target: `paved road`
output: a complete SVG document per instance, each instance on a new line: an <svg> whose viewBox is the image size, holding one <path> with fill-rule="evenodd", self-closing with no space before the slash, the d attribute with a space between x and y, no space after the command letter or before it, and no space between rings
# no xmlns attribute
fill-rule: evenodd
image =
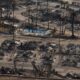
<svg viewBox="0 0 80 80"><path fill-rule="evenodd" d="M80 73L80 68L68 67L63 67L57 66L59 67L54 67L56 70L57 71L61 74L64 75L69 72L73 72ZM19 68L22 69L20 68L31 70L33 69L32 64L29 62L17 62L17 68ZM8 62L0 61L0 67L3 66L13 68L13 62Z"/></svg>
<svg viewBox="0 0 80 80"><path fill-rule="evenodd" d="M17 65L16 64L17 68L21 68L28 69L32 70L33 69L31 63L27 62L23 63L25 62L18 62L16 63ZM13 62L10 62L6 61L8 62L4 61L0 61L0 68L1 66L13 68L14 67Z"/></svg>
<svg viewBox="0 0 80 80"><path fill-rule="evenodd" d="M26 41L36 41L47 42L51 42L59 44L59 38L44 38L38 37L24 36L15 36L15 39L18 40L23 41L21 42ZM61 46L62 45L66 45L70 43L79 44L80 44L80 40L78 39L73 40L69 39L60 39ZM13 39L11 35L0 35L0 42L2 42L7 39Z"/></svg>

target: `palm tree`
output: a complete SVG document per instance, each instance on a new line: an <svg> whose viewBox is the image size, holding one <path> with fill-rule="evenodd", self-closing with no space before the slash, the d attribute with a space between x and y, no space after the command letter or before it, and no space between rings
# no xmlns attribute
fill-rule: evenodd
<svg viewBox="0 0 80 80"><path fill-rule="evenodd" d="M26 10L28 13L28 24L30 24L30 15L31 11L30 7L30 3L27 3L26 1Z"/></svg>
<svg viewBox="0 0 80 80"><path fill-rule="evenodd" d="M13 62L13 66L15 73L17 70L17 60L18 56L16 48L16 45L15 48L13 51L14 54L15 52Z"/></svg>
<svg viewBox="0 0 80 80"><path fill-rule="evenodd" d="M14 35L15 30L14 23L14 14L15 4L15 0L10 1L12 2L12 7L13 19L12 31L13 35L13 41L15 38L15 33Z"/></svg>
<svg viewBox="0 0 80 80"><path fill-rule="evenodd" d="M10 15L10 3L12 2L9 1L6 6L6 11L7 9L6 15L9 19Z"/></svg>
<svg viewBox="0 0 80 80"><path fill-rule="evenodd" d="M69 2L67 1L65 2L66 6L66 9L70 8L69 7Z"/></svg>
<svg viewBox="0 0 80 80"><path fill-rule="evenodd" d="M3 11L2 10L2 6L0 6L0 22L1 32L4 31L3 24L2 25L3 22L2 17Z"/></svg>
<svg viewBox="0 0 80 80"><path fill-rule="evenodd" d="M63 5L63 1L60 1L61 7L62 9Z"/></svg>
<svg viewBox="0 0 80 80"><path fill-rule="evenodd" d="M64 4L64 8L67 8L68 4L68 1L66 1L62 4Z"/></svg>
<svg viewBox="0 0 80 80"><path fill-rule="evenodd" d="M75 38L74 31L74 23L76 15L76 12L73 10L71 13L71 23L72 33L71 37L74 38Z"/></svg>
<svg viewBox="0 0 80 80"><path fill-rule="evenodd" d="M67 8L69 4L68 1L60 1L61 5L61 7L66 8Z"/></svg>
<svg viewBox="0 0 80 80"><path fill-rule="evenodd" d="M47 0L47 14L49 14L49 8L48 10L49 4L48 5L49 1ZM49 15L47 15L48 19L48 30L49 28Z"/></svg>
<svg viewBox="0 0 80 80"><path fill-rule="evenodd" d="M0 5L0 24L1 24L2 12L2 7Z"/></svg>
<svg viewBox="0 0 80 80"><path fill-rule="evenodd" d="M38 0L36 0L36 11L37 9L36 16L36 28L37 26L37 19L38 15L37 17L38 11Z"/></svg>
<svg viewBox="0 0 80 80"><path fill-rule="evenodd" d="M42 57L43 61L42 61L44 68L46 72L46 80L49 80L51 73L52 69L53 57L53 52L49 50L47 51L49 52L45 53L47 54Z"/></svg>

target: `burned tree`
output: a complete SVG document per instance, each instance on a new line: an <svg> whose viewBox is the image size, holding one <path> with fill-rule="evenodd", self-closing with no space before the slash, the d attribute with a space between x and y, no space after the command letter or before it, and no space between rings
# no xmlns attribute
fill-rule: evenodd
<svg viewBox="0 0 80 80"><path fill-rule="evenodd" d="M74 23L76 15L76 13L77 12L73 11L71 13L71 24L72 32L71 30L72 34L71 37L74 38L75 38L74 31Z"/></svg>

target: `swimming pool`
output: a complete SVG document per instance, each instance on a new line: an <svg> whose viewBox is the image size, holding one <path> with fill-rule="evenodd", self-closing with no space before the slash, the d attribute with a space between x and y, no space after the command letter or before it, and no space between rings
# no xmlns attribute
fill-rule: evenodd
<svg viewBox="0 0 80 80"><path fill-rule="evenodd" d="M23 29L23 33L24 35L28 35L41 36L46 36L51 33L51 30L49 30L42 28L34 28L36 29L32 28L25 28L27 29Z"/></svg>

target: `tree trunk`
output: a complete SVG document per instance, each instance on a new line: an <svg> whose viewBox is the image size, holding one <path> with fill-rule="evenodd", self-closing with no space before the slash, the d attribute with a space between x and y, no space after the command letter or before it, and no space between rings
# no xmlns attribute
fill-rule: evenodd
<svg viewBox="0 0 80 80"><path fill-rule="evenodd" d="M71 19L72 17L71 22L72 33L71 37L74 38L75 37L74 32L74 20L75 14L74 11L71 15Z"/></svg>

